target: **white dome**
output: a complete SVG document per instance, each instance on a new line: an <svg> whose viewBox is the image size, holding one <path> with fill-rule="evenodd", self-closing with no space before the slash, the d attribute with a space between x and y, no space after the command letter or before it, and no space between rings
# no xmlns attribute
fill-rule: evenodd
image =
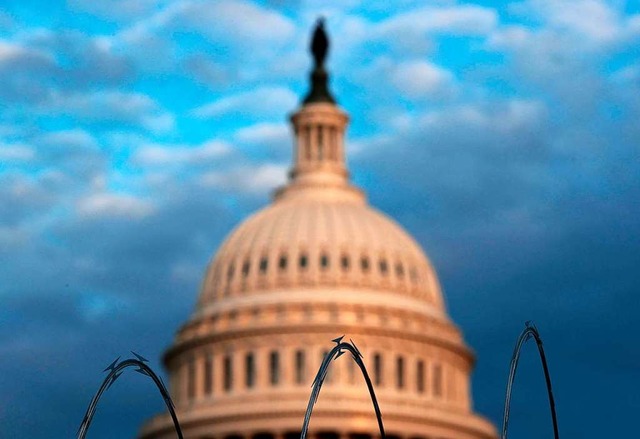
<svg viewBox="0 0 640 439"><path fill-rule="evenodd" d="M232 231L224 242L207 270L199 302L201 306L230 297L257 294L266 290L322 286L387 290L389 294L406 295L426 301L443 312L443 301L436 275L429 261L417 243L392 219L367 205L362 196L345 188L326 189L322 190L305 189L293 195L280 197L271 205L255 213Z"/></svg>

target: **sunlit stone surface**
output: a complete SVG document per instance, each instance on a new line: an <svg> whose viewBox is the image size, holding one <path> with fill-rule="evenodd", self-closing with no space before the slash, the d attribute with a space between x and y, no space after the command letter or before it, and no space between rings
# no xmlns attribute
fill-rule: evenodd
<svg viewBox="0 0 640 439"><path fill-rule="evenodd" d="M495 427L472 411L470 384L473 356L458 330L447 315L436 273L420 246L395 221L368 205L364 193L350 184L345 159L344 133L349 119L343 110L331 102L307 102L291 118L295 136L294 161L288 184L276 192L272 203L244 221L227 237L207 269L196 308L190 319L178 332L164 359L170 378L170 388L186 438L227 439L297 439L315 375L325 352L332 348L332 339L344 334L358 345L376 389L388 437L411 439L496 438ZM348 354L334 362L311 420L310 437L314 439L365 439L379 435L373 408L363 379ZM159 415L145 423L139 436L146 439L175 438L172 422L167 415Z"/></svg>

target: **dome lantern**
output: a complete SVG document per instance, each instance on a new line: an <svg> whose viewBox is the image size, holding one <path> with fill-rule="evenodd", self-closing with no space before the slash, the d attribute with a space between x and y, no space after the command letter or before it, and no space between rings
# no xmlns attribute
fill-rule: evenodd
<svg viewBox="0 0 640 439"><path fill-rule="evenodd" d="M310 76L311 82L309 92L302 102L302 105L290 118L295 136L293 169L289 172L290 181L288 186L303 187L325 187L329 186L347 188L349 174L346 166L344 142L346 128L349 120L348 115L338 107L328 88L328 74L325 69L325 62L329 47L329 40L324 29L324 20L319 18L311 39L310 50L314 60L314 67Z"/></svg>

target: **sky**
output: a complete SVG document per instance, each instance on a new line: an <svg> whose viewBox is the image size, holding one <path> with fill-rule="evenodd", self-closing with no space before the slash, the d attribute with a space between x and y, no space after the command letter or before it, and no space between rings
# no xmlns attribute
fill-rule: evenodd
<svg viewBox="0 0 640 439"><path fill-rule="evenodd" d="M636 435L640 402L639 286L640 238L640 1L615 0L527 0L516 2L397 1L325 1L249 1L3 0L0 10L0 422L3 438L72 438L109 362L134 350L148 358L153 369L161 371L160 356L193 309L204 268L228 232L249 213L268 204L273 189L285 182L293 145L287 119L306 92L311 60L306 48L315 18L325 15L331 44L328 62L333 93L352 119L347 138L348 160L354 182L368 193L370 203L398 220L424 248L438 271L449 312L478 356L473 378L474 409L500 426L510 356L525 320L536 323L545 344L557 403L560 435L571 439ZM90 438L133 437L145 418L164 410L160 396L144 377L132 373L123 375L101 400ZM533 345L525 347L513 394L510 437L528 439L552 435L541 366Z"/></svg>

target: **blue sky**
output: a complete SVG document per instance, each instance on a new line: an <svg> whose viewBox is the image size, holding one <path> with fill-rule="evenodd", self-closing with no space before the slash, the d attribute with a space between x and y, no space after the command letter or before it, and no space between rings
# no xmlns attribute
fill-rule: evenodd
<svg viewBox="0 0 640 439"><path fill-rule="evenodd" d="M545 341L556 394L561 434L565 437L630 436L636 432L635 413L640 405L639 290L640 236L640 1L526 0L519 2L398 1L391 10L386 1L172 1L72 0L65 2L4 0L0 12L0 418L4 437L72 438L106 365L132 349L144 354L159 371L159 356L193 307L204 266L228 231L251 211L267 204L272 189L284 182L292 151L287 118L305 93L310 60L306 50L311 27L319 14L325 15L332 42L329 63L334 93L352 118L348 139L348 158L355 182L368 192L371 203L399 220L422 244L438 270L450 313L479 357L473 379L475 408L497 423L500 419L510 354L524 320L534 320ZM90 436L97 438L132 437L143 419L164 409L152 386L138 376L124 376L102 401ZM526 439L551 434L540 365L532 346L523 356L512 407L511 436Z"/></svg>

